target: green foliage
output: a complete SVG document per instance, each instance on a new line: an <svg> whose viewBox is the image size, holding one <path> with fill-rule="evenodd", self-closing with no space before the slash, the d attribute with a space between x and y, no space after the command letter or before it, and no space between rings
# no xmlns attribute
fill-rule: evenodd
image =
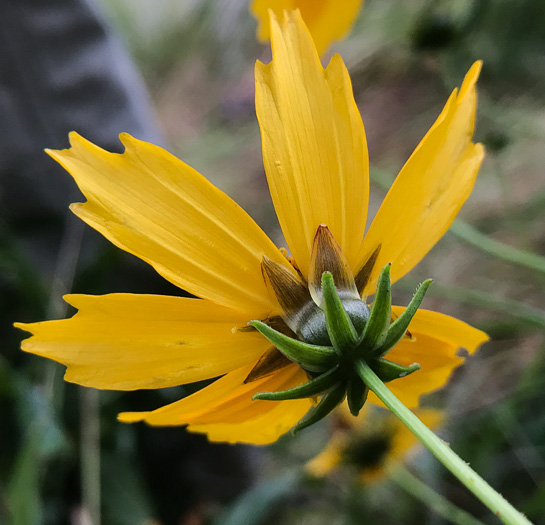
<svg viewBox="0 0 545 525"><path fill-rule="evenodd" d="M271 515L274 515L275 510L274 506L282 503L282 500L287 498L298 486L301 482L301 475L296 468L289 472L289 473L267 480L248 491L231 505L231 507L218 519L213 521L212 525L259 525L267 522Z"/></svg>

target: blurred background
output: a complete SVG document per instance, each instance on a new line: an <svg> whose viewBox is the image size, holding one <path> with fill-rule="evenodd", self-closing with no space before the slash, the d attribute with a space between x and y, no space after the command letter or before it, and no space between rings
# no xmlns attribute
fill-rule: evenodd
<svg viewBox="0 0 545 525"><path fill-rule="evenodd" d="M118 424L117 412L154 409L195 391L199 384L155 391L99 392L62 382L64 367L18 350L24 334L12 328L13 321L30 322L72 315L60 298L66 291L97 294L113 292L181 294L144 263L109 244L68 212L68 204L80 199L72 179L41 150L68 146L67 133L73 129L106 148L119 151L118 133L124 131L167 147L240 203L281 246L282 240L263 173L259 131L253 107L253 67L256 59L269 61L269 48L255 41L256 24L244 0L102 0L96 3L74 0L1 0L0 147L0 412L0 523L13 524L212 525L305 524L441 524L450 522L426 505L426 495L400 475L362 483L358 465L350 464L321 480L302 475L302 466L325 446L336 426L331 419L268 447L218 445L180 429ZM368 0L349 37L333 46L348 65L368 137L372 180L371 213L375 212L392 180L439 113L447 97L476 59L483 59L476 138L488 151L473 194L451 230L414 271L394 288L394 303L406 305L417 283L428 276L435 279L423 306L461 318L490 333L492 340L453 375L447 388L423 400L425 405L446 410L440 434L467 462L535 523L545 523L545 421L544 387L545 273L545 3L535 0L454 0L434 1ZM435 491L485 524L499 522L426 452L416 450L405 467ZM383 454L379 446L368 454Z"/></svg>

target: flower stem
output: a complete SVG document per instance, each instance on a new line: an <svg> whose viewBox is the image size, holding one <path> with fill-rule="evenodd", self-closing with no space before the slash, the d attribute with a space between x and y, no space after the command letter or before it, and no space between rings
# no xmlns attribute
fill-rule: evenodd
<svg viewBox="0 0 545 525"><path fill-rule="evenodd" d="M390 391L368 365L365 361L360 360L355 363L356 371L361 379L377 396L435 456L453 474L503 522L507 525L531 525L530 521L511 505L483 479L477 474L443 441L436 435Z"/></svg>
<svg viewBox="0 0 545 525"><path fill-rule="evenodd" d="M393 480L398 486L414 497L422 502L434 512L438 515L457 525L484 525L484 523L462 509L453 504L446 498L424 483L401 464L395 464L390 470L389 475L389 479Z"/></svg>

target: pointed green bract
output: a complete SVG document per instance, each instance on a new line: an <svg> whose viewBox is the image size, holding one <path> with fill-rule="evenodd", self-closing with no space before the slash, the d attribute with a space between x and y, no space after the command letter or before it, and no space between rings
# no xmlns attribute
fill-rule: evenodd
<svg viewBox="0 0 545 525"><path fill-rule="evenodd" d="M379 346L381 346L387 335L391 320L391 293L390 272L391 264L387 264L383 269L379 278L375 299L371 307L371 312L361 339L360 348L370 351Z"/></svg>
<svg viewBox="0 0 545 525"><path fill-rule="evenodd" d="M350 411L353 416L358 416L368 397L369 389L358 376L353 376L349 381L347 392L347 398L348 406Z"/></svg>
<svg viewBox="0 0 545 525"><path fill-rule="evenodd" d="M371 360L368 363L370 367L381 380L384 383L404 377L416 371L421 369L421 367L418 363L414 363L406 367L385 359L380 358Z"/></svg>
<svg viewBox="0 0 545 525"><path fill-rule="evenodd" d="M325 311L325 317L327 330L334 348L340 355L346 354L346 351L354 347L358 338L356 331L340 299L331 272L324 272L322 275L322 284L323 304Z"/></svg>
<svg viewBox="0 0 545 525"><path fill-rule="evenodd" d="M420 364L414 363L409 367L381 358L403 338L430 285L431 279L422 283L402 314L392 323L390 269L392 265L387 264L380 273L375 299L371 309L362 301L339 293L332 273L324 270L321 275L321 308L313 305L316 311L309 314L307 304L303 322L298 328L297 336L301 339L294 339L260 321L254 321L250 323L290 360L298 364L312 375L320 374L304 384L287 390L275 392L260 392L252 398L256 400L282 401L321 396L321 402L292 429L296 432L322 419L346 398L351 415L357 416L366 402L370 387L357 375L359 362L366 363L383 382L389 382L406 376L420 369ZM320 259L316 264L315 278L324 265Z"/></svg>
<svg viewBox="0 0 545 525"><path fill-rule="evenodd" d="M337 357L333 348L309 344L289 337L277 331L260 321L251 321L249 324L254 327L288 358L298 364L303 368L309 371L316 372L322 372L328 370L337 363Z"/></svg>
<svg viewBox="0 0 545 525"><path fill-rule="evenodd" d="M261 392L253 396L252 400L267 400L274 401L299 399L321 395L337 385L342 378L342 374L337 366L315 378L307 382L287 390L271 392Z"/></svg>
<svg viewBox="0 0 545 525"><path fill-rule="evenodd" d="M404 336L414 315L419 308L428 289L432 282L432 280L428 279L421 284L407 307L399 317L391 324L386 337L382 343L377 349L373 351L373 355L378 356L383 356L395 346Z"/></svg>
<svg viewBox="0 0 545 525"><path fill-rule="evenodd" d="M346 389L345 385L341 385L323 396L317 406L309 412L309 414L302 419L293 427L292 432L294 434L303 429L319 421L328 415L333 410L344 400L346 393Z"/></svg>

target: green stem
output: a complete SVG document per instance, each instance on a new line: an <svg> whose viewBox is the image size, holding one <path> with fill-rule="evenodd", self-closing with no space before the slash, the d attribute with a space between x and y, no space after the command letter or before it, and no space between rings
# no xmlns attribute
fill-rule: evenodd
<svg viewBox="0 0 545 525"><path fill-rule="evenodd" d="M452 225L449 231L457 237L483 251L503 260L540 272L545 273L545 258L534 253L520 249L515 248L490 238L465 222L457 219Z"/></svg>
<svg viewBox="0 0 545 525"><path fill-rule="evenodd" d="M434 455L453 474L503 522L507 525L531 525L530 521L511 505L483 479L477 474L444 442L437 436L386 387L365 361L360 360L355 363L356 370L361 379L377 396L401 421Z"/></svg>
<svg viewBox="0 0 545 525"><path fill-rule="evenodd" d="M389 479L393 480L400 487L408 493L423 503L439 516L457 525L484 525L482 522L464 510L458 507L415 476L401 464L396 464L393 468L389 469Z"/></svg>

